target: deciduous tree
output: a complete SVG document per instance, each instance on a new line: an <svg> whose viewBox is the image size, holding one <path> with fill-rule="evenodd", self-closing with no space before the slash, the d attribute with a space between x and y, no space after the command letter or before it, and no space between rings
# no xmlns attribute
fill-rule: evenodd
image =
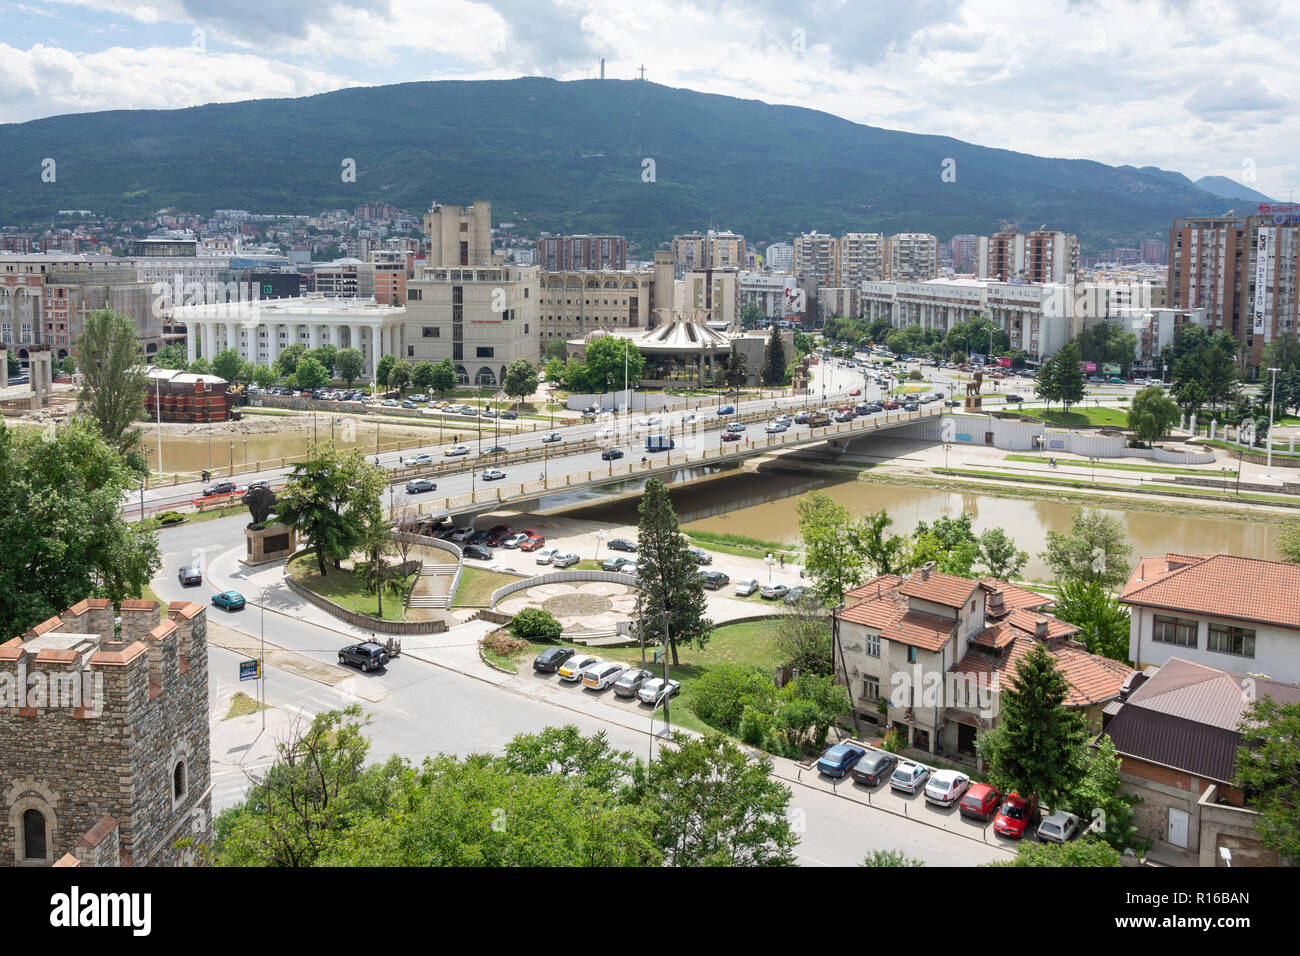
<svg viewBox="0 0 1300 956"><path fill-rule="evenodd" d="M335 372L346 384L350 389L356 380L360 379L364 373L365 363L363 354L358 348L345 348L338 352L335 361Z"/></svg>
<svg viewBox="0 0 1300 956"><path fill-rule="evenodd" d="M1049 531L1047 535L1048 549L1040 555L1062 584L1072 581L1090 582L1095 581L1107 588L1117 587L1127 581L1131 568L1128 557L1132 549L1125 537L1123 528L1118 519L1098 510L1082 508L1075 512L1070 530L1066 532Z"/></svg>
<svg viewBox="0 0 1300 956"><path fill-rule="evenodd" d="M78 396L78 411L93 418L104 441L124 455L135 446L140 432L135 426L144 413L144 395L148 383L145 368L140 358L140 349L134 321L122 314L109 310L99 310L88 314L83 330L76 341L82 372L82 388Z"/></svg>
<svg viewBox="0 0 1300 956"><path fill-rule="evenodd" d="M1290 860L1300 860L1300 703L1280 704L1271 697L1261 696L1253 701L1240 722L1241 744L1237 753L1234 785L1251 794L1251 806L1259 815L1254 826L1262 841Z"/></svg>

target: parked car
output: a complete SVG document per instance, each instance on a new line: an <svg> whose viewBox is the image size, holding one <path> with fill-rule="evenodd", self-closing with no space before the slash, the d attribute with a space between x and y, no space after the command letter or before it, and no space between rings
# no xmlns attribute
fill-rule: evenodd
<svg viewBox="0 0 1300 956"><path fill-rule="evenodd" d="M627 665L611 662L606 662L598 666L594 665L584 669L582 682L584 687L596 690L605 690L619 678L627 669Z"/></svg>
<svg viewBox="0 0 1300 956"><path fill-rule="evenodd" d="M791 605L799 604L807 600L811 602L812 596L808 588L804 586L797 586L790 589L782 600L784 604Z"/></svg>
<svg viewBox="0 0 1300 956"><path fill-rule="evenodd" d="M674 679L668 681L666 693L664 689L664 682L662 678L655 678L644 682L637 694L639 700L643 703L657 704L661 700L666 697L670 698L679 692L681 686L679 681Z"/></svg>
<svg viewBox="0 0 1300 956"><path fill-rule="evenodd" d="M622 557L609 557L602 562L602 570L613 572L620 571L625 565L633 563L630 559Z"/></svg>
<svg viewBox="0 0 1300 956"><path fill-rule="evenodd" d="M736 584L735 592L736 596L747 597L759 590L760 584L758 580L753 577L748 579L743 579Z"/></svg>
<svg viewBox="0 0 1300 956"><path fill-rule="evenodd" d="M429 454L420 454L403 459L402 463L405 467L409 467L432 464L434 460L433 456Z"/></svg>
<svg viewBox="0 0 1300 956"><path fill-rule="evenodd" d="M602 451L601 456L602 460L611 461L624 457L624 453L622 450L615 448L610 448Z"/></svg>
<svg viewBox="0 0 1300 956"><path fill-rule="evenodd" d="M698 548L689 548L688 551L699 565L706 565L711 564L713 560L712 555Z"/></svg>
<svg viewBox="0 0 1300 956"><path fill-rule="evenodd" d="M462 444L457 444L451 446L445 450L444 455L449 457L456 456L467 456L469 453L469 448Z"/></svg>
<svg viewBox="0 0 1300 956"><path fill-rule="evenodd" d="M1013 839L1019 839L1024 836L1036 809L1033 800L1026 800L1015 793L1007 795L994 819L994 829L997 834Z"/></svg>
<svg viewBox="0 0 1300 956"><path fill-rule="evenodd" d="M898 410L902 405L897 401L893 399L889 399L883 403L883 410Z"/></svg>
<svg viewBox="0 0 1300 956"><path fill-rule="evenodd" d="M185 565L180 568L178 572L178 577L179 581L182 586L194 586L202 584L202 573L199 565Z"/></svg>
<svg viewBox="0 0 1300 956"><path fill-rule="evenodd" d="M582 671L588 667L594 665L604 663L600 658L587 653L580 653L574 655L559 668L558 673L561 679L571 682L579 682L582 678Z"/></svg>
<svg viewBox="0 0 1300 956"><path fill-rule="evenodd" d="M525 530L526 539L520 545L520 550L528 552L534 552L541 548L546 542L546 538L538 533Z"/></svg>
<svg viewBox="0 0 1300 956"><path fill-rule="evenodd" d="M971 785L959 803L959 812L964 816L987 822L996 814L1001 803L1003 795L995 788L988 784L982 783L976 783Z"/></svg>
<svg viewBox="0 0 1300 956"><path fill-rule="evenodd" d="M713 590L719 590L729 584L730 580L727 574L720 571L702 571L703 583L705 588Z"/></svg>
<svg viewBox="0 0 1300 956"><path fill-rule="evenodd" d="M467 541L475 532L472 527L461 527L453 531L450 536L450 540L457 543L461 543Z"/></svg>
<svg viewBox="0 0 1300 956"><path fill-rule="evenodd" d="M924 794L925 801L945 807L950 807L964 794L970 784L970 779L966 774L951 770L943 769L932 774L925 787Z"/></svg>
<svg viewBox="0 0 1300 956"><path fill-rule="evenodd" d="M788 430L789 426L784 423L774 421L769 423L765 426L764 430L766 434L774 434L783 433Z"/></svg>
<svg viewBox="0 0 1300 956"><path fill-rule="evenodd" d="M887 752L871 750L851 769L852 778L858 782L873 787L890 778L898 765L898 756Z"/></svg>
<svg viewBox="0 0 1300 956"><path fill-rule="evenodd" d="M541 440L543 444L562 442L562 437L559 432L552 431L544 435Z"/></svg>
<svg viewBox="0 0 1300 956"><path fill-rule="evenodd" d="M631 575L635 575L638 570L637 562L629 560L624 563L619 569L619 573Z"/></svg>
<svg viewBox="0 0 1300 956"><path fill-rule="evenodd" d="M463 557L479 560L491 560L494 556L493 552L489 549L481 545L472 544L466 546L463 550Z"/></svg>
<svg viewBox="0 0 1300 956"><path fill-rule="evenodd" d="M551 561L552 566L558 568L565 568L577 564L581 559L577 554L571 553L557 554Z"/></svg>
<svg viewBox="0 0 1300 956"><path fill-rule="evenodd" d="M338 660L340 665L350 664L358 667L364 672L385 667L389 660L388 654L382 645L372 642L366 642L344 647L338 653Z"/></svg>
<svg viewBox="0 0 1300 956"><path fill-rule="evenodd" d="M1013 403L1019 404L1025 401L1024 397L1018 394L1011 393L1011 394L1006 395L1005 400L1008 404Z"/></svg>
<svg viewBox="0 0 1300 956"><path fill-rule="evenodd" d="M246 605L246 601L243 595L239 592L231 590L219 593L214 595L212 599L213 605L223 608L228 611L243 610Z"/></svg>
<svg viewBox="0 0 1300 956"><path fill-rule="evenodd" d="M633 667L625 670L613 685L613 691L617 696L628 697L634 697L646 681L653 679L654 675L650 670Z"/></svg>
<svg viewBox="0 0 1300 956"><path fill-rule="evenodd" d="M501 542L501 546L510 549L519 549L528 539L528 535L521 532L510 535Z"/></svg>
<svg viewBox="0 0 1300 956"><path fill-rule="evenodd" d="M742 435L738 432L729 429L722 432L720 438L721 442L741 441Z"/></svg>
<svg viewBox="0 0 1300 956"><path fill-rule="evenodd" d="M890 778L890 788L913 794L924 786L932 771L930 767L913 761L903 761L895 770Z"/></svg>
<svg viewBox="0 0 1300 956"><path fill-rule="evenodd" d="M437 486L435 482L427 479L419 479L410 481L406 485L406 490L408 494L415 494L424 493L436 490Z"/></svg>
<svg viewBox="0 0 1300 956"><path fill-rule="evenodd" d="M211 484L204 488L202 493L204 497L223 494L230 494L237 491L237 484L232 481L224 481Z"/></svg>
<svg viewBox="0 0 1300 956"><path fill-rule="evenodd" d="M833 777L842 777L849 773L858 762L866 753L866 749L853 744L841 743L831 747L818 759L817 767L820 773Z"/></svg>
<svg viewBox="0 0 1300 956"><path fill-rule="evenodd" d="M554 558L560 553L557 548L545 548L537 551L536 556L536 564L543 565L550 564Z"/></svg>
<svg viewBox="0 0 1300 956"><path fill-rule="evenodd" d="M485 469L480 476L480 480L487 481L504 479L507 475L503 470L497 469Z"/></svg>
<svg viewBox="0 0 1300 956"><path fill-rule="evenodd" d="M518 418L518 414L513 411L501 411L499 418L506 420L515 420Z"/></svg>
<svg viewBox="0 0 1300 956"><path fill-rule="evenodd" d="M622 551L634 553L637 551L637 544L626 539L617 538L609 541L608 548L611 550Z"/></svg>
<svg viewBox="0 0 1300 956"><path fill-rule="evenodd" d="M782 584L770 584L761 587L760 596L765 599L772 600L783 598L789 593L789 587Z"/></svg>
<svg viewBox="0 0 1300 956"><path fill-rule="evenodd" d="M1036 836L1040 842L1066 843L1079 835L1082 820L1074 814L1062 811L1057 811L1045 817L1037 829Z"/></svg>
<svg viewBox="0 0 1300 956"><path fill-rule="evenodd" d="M533 664L534 671L545 673L554 673L575 654L572 649L563 647L552 647L544 650L535 657Z"/></svg>
<svg viewBox="0 0 1300 956"><path fill-rule="evenodd" d="M919 404L913 400L912 402L908 402L903 405L903 410L912 411L919 411Z"/></svg>

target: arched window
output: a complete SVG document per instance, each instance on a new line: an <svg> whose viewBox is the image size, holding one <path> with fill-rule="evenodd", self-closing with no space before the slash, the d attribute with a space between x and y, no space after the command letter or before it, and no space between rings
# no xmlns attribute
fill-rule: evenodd
<svg viewBox="0 0 1300 956"><path fill-rule="evenodd" d="M23 857L28 860L45 860L47 856L47 833L45 816L37 809L29 809L24 812L23 819Z"/></svg>
<svg viewBox="0 0 1300 956"><path fill-rule="evenodd" d="M492 371L489 367L484 366L479 369L476 376L476 380L475 384L481 386L494 386L496 383L495 377Z"/></svg>
<svg viewBox="0 0 1300 956"><path fill-rule="evenodd" d="M178 801L184 798L186 791L186 769L184 760L179 760L176 764L173 771L173 800Z"/></svg>

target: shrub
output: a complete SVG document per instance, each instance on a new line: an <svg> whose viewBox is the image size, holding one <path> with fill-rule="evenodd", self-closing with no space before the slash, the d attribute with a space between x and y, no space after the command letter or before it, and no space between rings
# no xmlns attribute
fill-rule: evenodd
<svg viewBox="0 0 1300 956"><path fill-rule="evenodd" d="M731 664L712 669L698 680L688 706L703 721L732 734L736 733L747 705L754 705L766 714L772 712L776 691L770 677L760 669Z"/></svg>
<svg viewBox="0 0 1300 956"><path fill-rule="evenodd" d="M555 640L561 635L562 625L547 611L541 608L525 608L514 616L508 626L509 630L515 637L530 640Z"/></svg>
<svg viewBox="0 0 1300 956"><path fill-rule="evenodd" d="M504 629L498 629L483 638L481 642L484 648L502 657L508 657L525 649L528 645L527 641L510 636Z"/></svg>
<svg viewBox="0 0 1300 956"><path fill-rule="evenodd" d="M888 752L896 754L900 752L903 746L903 740L897 728L891 728L886 733L880 744L880 748Z"/></svg>

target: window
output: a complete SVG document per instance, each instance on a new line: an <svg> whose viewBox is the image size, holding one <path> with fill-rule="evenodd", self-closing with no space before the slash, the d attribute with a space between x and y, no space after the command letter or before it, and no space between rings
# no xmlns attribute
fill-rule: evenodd
<svg viewBox="0 0 1300 956"><path fill-rule="evenodd" d="M487 357L494 357L494 347L476 347L476 357L482 358Z"/></svg>
<svg viewBox="0 0 1300 956"><path fill-rule="evenodd" d="M422 289L418 288L409 288L407 295L408 301L422 301Z"/></svg>
<svg viewBox="0 0 1300 956"><path fill-rule="evenodd" d="M422 327L422 336L426 338L440 338L440 329L437 327Z"/></svg>
<svg viewBox="0 0 1300 956"><path fill-rule="evenodd" d="M871 702L876 701L879 697L880 686L878 680L872 679L864 679L863 684L862 699Z"/></svg>
<svg viewBox="0 0 1300 956"><path fill-rule="evenodd" d="M913 646L908 646L907 662L913 664L917 662L916 648Z"/></svg>
<svg viewBox="0 0 1300 956"><path fill-rule="evenodd" d="M1255 630L1231 625L1211 623L1208 630L1207 648L1212 651L1250 658L1255 656Z"/></svg>
<svg viewBox="0 0 1300 956"><path fill-rule="evenodd" d="M1153 618L1153 629L1152 633L1153 641L1160 643L1166 643L1191 648L1197 648L1198 623L1193 620L1178 619L1166 616L1156 615Z"/></svg>
<svg viewBox="0 0 1300 956"><path fill-rule="evenodd" d="M27 860L43 860L47 859L46 823L45 816L37 809L27 809L23 815L23 858Z"/></svg>
<svg viewBox="0 0 1300 956"><path fill-rule="evenodd" d="M453 304L463 304L463 286L452 286L452 300Z"/></svg>
<svg viewBox="0 0 1300 956"><path fill-rule="evenodd" d="M414 357L414 349L413 345L407 345L407 358Z"/></svg>
<svg viewBox="0 0 1300 956"><path fill-rule="evenodd" d="M880 635L867 635L865 639L865 653L869 656L878 658L880 655Z"/></svg>
<svg viewBox="0 0 1300 956"><path fill-rule="evenodd" d="M186 773L185 762L182 760L176 763L173 772L173 799L177 801L181 800L185 796L186 790Z"/></svg>
<svg viewBox="0 0 1300 956"><path fill-rule="evenodd" d="M463 360L463 345L460 341L453 344L453 353L452 358L455 360Z"/></svg>

